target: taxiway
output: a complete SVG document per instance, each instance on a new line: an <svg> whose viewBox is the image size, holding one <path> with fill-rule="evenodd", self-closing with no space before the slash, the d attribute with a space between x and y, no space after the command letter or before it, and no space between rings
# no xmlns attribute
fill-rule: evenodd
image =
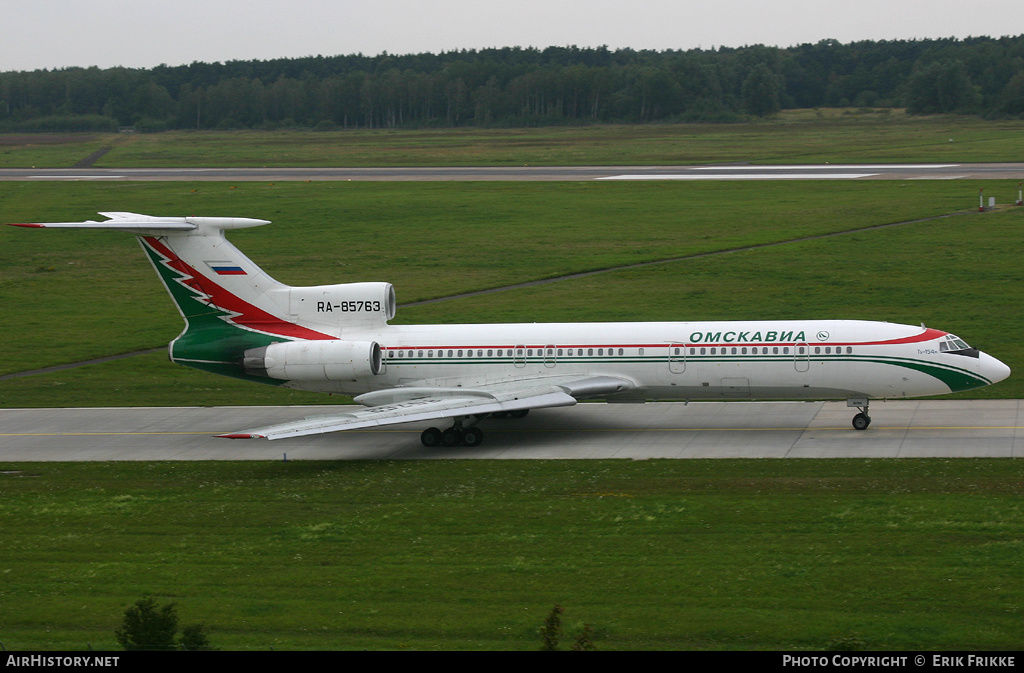
<svg viewBox="0 0 1024 673"><path fill-rule="evenodd" d="M0 169L0 181L326 181L563 181L618 180L826 180L861 179L887 180L1024 179L1024 163L928 164L841 164L803 165L755 165L739 163L720 165L621 166L586 166L432 167L342 168L214 168L210 167L178 168Z"/></svg>
<svg viewBox="0 0 1024 673"><path fill-rule="evenodd" d="M872 403L872 427L861 433L850 428L851 411L844 402L723 402L623 404L581 404L568 409L533 410L525 419L484 420L485 444L475 448L423 448L418 441L424 423L274 441L220 439L215 434L330 413L331 406L263 407L0 409L0 462L48 461L215 460L580 459L819 458L1024 457L1024 400L921 400Z"/></svg>

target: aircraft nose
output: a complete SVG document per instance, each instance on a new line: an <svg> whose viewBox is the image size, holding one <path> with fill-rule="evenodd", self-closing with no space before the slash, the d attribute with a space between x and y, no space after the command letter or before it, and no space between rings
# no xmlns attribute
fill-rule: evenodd
<svg viewBox="0 0 1024 673"><path fill-rule="evenodd" d="M1010 368L1005 364L999 360L986 354L983 354L983 371L986 377L990 379L993 384L1008 378L1011 372Z"/></svg>

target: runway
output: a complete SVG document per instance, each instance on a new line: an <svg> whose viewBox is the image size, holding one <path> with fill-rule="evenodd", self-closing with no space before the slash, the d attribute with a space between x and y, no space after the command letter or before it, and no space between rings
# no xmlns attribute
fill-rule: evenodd
<svg viewBox="0 0 1024 673"><path fill-rule="evenodd" d="M331 406L271 407L0 409L0 463L36 461L219 460L570 459L839 458L1019 458L1024 457L1024 400L921 400L872 403L872 427L859 433L849 426L853 413L844 402L721 402L625 404L582 404L566 409L533 410L526 419L490 419L483 422L484 444L475 448L423 448L418 436L427 423L275 441L220 439L214 434L329 413Z"/></svg>
<svg viewBox="0 0 1024 673"><path fill-rule="evenodd" d="M1024 163L929 164L758 165L742 163L722 165L623 166L576 166L542 167L526 166L490 167L296 168L174 168L0 169L0 181L256 181L267 182L290 181L578 181L601 180L812 180L870 179L881 180L1024 179Z"/></svg>

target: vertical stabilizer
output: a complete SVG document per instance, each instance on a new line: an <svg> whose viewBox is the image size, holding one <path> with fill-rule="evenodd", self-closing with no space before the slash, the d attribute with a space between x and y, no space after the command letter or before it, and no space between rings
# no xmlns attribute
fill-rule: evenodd
<svg viewBox="0 0 1024 673"><path fill-rule="evenodd" d="M128 232L136 235L153 266L186 323L183 332L168 345L171 361L230 376L254 378L244 372L241 364L245 350L297 339L334 339L338 334L302 326L292 319L289 310L291 288L274 280L225 238L224 230L260 226L269 222L258 219L193 217L167 218L120 212L108 212L106 221L25 224L15 225L36 228L105 229Z"/></svg>

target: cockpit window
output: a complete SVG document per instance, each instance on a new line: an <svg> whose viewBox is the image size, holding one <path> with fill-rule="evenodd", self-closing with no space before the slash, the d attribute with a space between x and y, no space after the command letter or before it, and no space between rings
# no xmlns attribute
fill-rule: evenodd
<svg viewBox="0 0 1024 673"><path fill-rule="evenodd" d="M939 348L940 352L945 352L963 355L968 355L972 357L978 357L978 350L970 347L966 342L952 334L947 334L939 344Z"/></svg>
<svg viewBox="0 0 1024 673"><path fill-rule="evenodd" d="M940 352L967 350L971 348L964 341L952 334L947 334L944 340L939 345Z"/></svg>

